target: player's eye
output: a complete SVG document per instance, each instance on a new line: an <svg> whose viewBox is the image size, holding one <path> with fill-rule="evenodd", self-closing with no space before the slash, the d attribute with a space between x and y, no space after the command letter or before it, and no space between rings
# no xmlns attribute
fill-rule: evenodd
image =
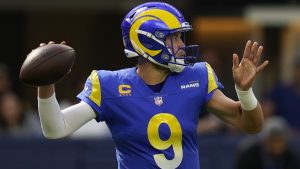
<svg viewBox="0 0 300 169"><path fill-rule="evenodd" d="M179 39L179 36L177 35L172 35L172 40L176 41L177 40Z"/></svg>

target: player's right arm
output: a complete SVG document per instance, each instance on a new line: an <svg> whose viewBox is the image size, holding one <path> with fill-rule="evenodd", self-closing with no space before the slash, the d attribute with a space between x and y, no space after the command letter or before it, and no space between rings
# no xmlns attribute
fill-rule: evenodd
<svg viewBox="0 0 300 169"><path fill-rule="evenodd" d="M38 87L38 108L40 119L42 130L45 137L51 139L61 138L69 135L75 131L89 121L97 117L94 111L87 103L83 102L78 103L63 110L61 110L55 96L55 85L49 85L45 86Z"/></svg>
<svg viewBox="0 0 300 169"><path fill-rule="evenodd" d="M75 105L69 107L63 110L62 111L55 96L55 84L44 86L39 86L37 90L38 94L38 108L40 119L42 130L45 137L51 139L61 138L69 135L75 131L89 121L95 118L96 114L92 108L85 102L81 102ZM56 42L51 41L47 44L53 44ZM46 43L41 43L40 46L46 45ZM64 40L61 44L67 44Z"/></svg>

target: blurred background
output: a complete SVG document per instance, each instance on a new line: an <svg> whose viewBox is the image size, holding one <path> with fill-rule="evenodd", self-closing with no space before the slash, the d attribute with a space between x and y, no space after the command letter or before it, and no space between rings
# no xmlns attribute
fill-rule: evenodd
<svg viewBox="0 0 300 169"><path fill-rule="evenodd" d="M58 43L65 41L77 51L76 60L71 73L56 85L56 95L62 107L66 107L77 102L76 95L82 90L84 82L93 69L102 69L115 70L128 67L135 66L136 60L126 59L123 50L120 25L123 18L129 10L137 5L148 1L138 0L88 0L84 1L76 0L25 0L0 0L1 39L0 44L2 52L0 56L0 169L47 169L53 168L76 169L117 168L114 146L109 133L104 123L97 124L96 121L92 121L68 138L57 140L46 140L42 135L37 110L36 88L27 86L21 83L18 78L20 68L28 53L42 42L54 41ZM225 124L212 115L205 112L201 116L198 128L200 161L201 169L272 169L298 169L300 158L300 111L299 107L300 101L300 2L296 0L201 0L163 1L169 3L179 9L195 29L187 35L188 44L200 44L200 61L206 61L214 68L220 82L225 86L223 91L226 95L237 100L231 71L232 63L232 54L237 53L241 57L247 40L257 41L264 46L263 60L269 60L270 64L257 78L253 89L263 108L266 121L263 131L257 135L246 135Z"/></svg>

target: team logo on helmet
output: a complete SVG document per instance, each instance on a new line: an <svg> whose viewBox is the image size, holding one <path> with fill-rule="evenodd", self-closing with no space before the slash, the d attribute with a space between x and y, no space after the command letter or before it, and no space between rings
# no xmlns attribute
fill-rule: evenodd
<svg viewBox="0 0 300 169"><path fill-rule="evenodd" d="M195 62L195 59L198 55L198 45L193 45L185 46L185 38L181 38L183 46L173 46L171 39L171 45L167 43L166 38L173 35L175 33L180 32L184 36L185 32L192 30L191 24L187 23L181 13L175 8L168 4L160 2L150 2L148 3L142 4L133 9L127 14L122 23L122 35L125 48L124 52L128 58L138 57L141 56L147 59L153 63L169 69L174 72L180 72L183 70L184 66L191 65Z"/></svg>
<svg viewBox="0 0 300 169"><path fill-rule="evenodd" d="M154 36L156 35L151 35L143 32L143 30L140 30L141 25L147 21L152 20L159 20L166 24L167 28L169 29L173 29L181 27L181 25L177 18L171 13L167 11L159 9L150 9L141 13L135 17L133 25L131 26L130 33L130 39L132 44L133 44L134 49L140 53L138 54L142 54L145 52L151 56L152 57L156 56L157 55L161 52L161 48L160 50L151 50L147 48L140 42L138 34L148 34L148 36ZM164 33L157 31L156 36L158 35L158 37L164 37Z"/></svg>

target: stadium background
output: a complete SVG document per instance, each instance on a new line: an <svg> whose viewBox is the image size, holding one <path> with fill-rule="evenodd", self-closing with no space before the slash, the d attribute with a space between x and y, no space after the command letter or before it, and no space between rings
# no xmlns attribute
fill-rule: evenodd
<svg viewBox="0 0 300 169"><path fill-rule="evenodd" d="M57 98L66 105L76 102L75 95L81 91L84 80L93 69L105 69L114 70L136 65L136 61L126 59L123 52L120 24L126 13L133 7L145 1L131 0L88 0L84 1L76 0L67 0L61 1L55 0L28 0L24 1L18 0L2 1L0 3L0 18L1 24L0 31L1 39L0 43L1 49L0 62L8 67L10 79L12 81L11 90L19 96L25 112L33 116L37 115L36 89L22 84L18 78L19 69L27 54L41 43L51 41L60 42L64 40L77 51L76 60L71 74L57 84L56 89ZM233 51L241 55L245 44L248 39L257 41L264 46L263 59L270 59L270 66L257 78L254 88L255 93L260 100L264 100L272 89L279 83L288 83L292 81L292 65L300 56L300 3L295 0L256 0L252 1L248 0L239 1L235 0L222 1L218 0L179 0L175 1L165 1L177 7L194 27L194 31L188 34L188 42L200 44L200 60L209 62L215 70L221 83L225 86L224 93L233 99L237 99L234 89L231 71ZM77 169L94 168L116 168L115 151L110 138L106 136L102 138L92 134L87 136L83 134L76 137L71 137L59 140L47 140L38 134L33 137L0 135L0 168L9 169L21 168L26 169L38 168L42 169L53 168ZM256 137L254 136L244 135L228 126L223 126L221 130L205 131L205 129L199 133L200 158L202 169L234 168L238 144L247 137ZM300 155L299 136L299 132L292 132L291 145Z"/></svg>

